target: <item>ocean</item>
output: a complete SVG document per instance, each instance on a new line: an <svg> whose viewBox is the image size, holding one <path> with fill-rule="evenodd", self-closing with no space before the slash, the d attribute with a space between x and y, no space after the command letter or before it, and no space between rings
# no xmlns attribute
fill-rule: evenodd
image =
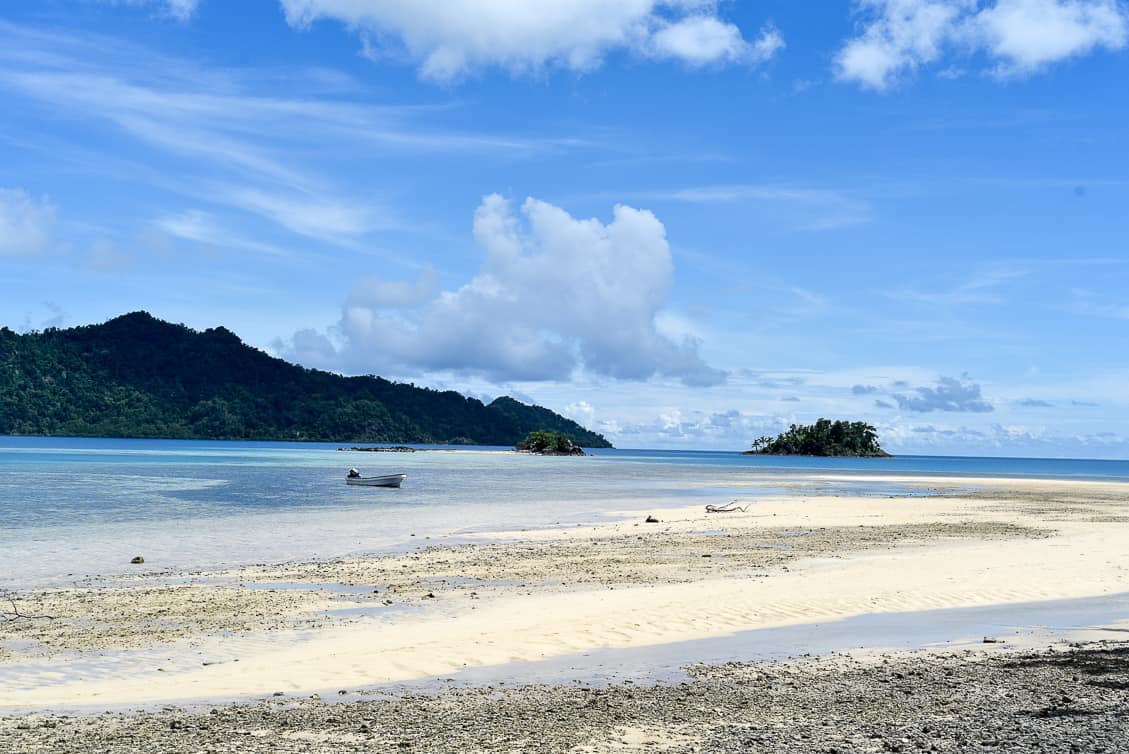
<svg viewBox="0 0 1129 754"><path fill-rule="evenodd" d="M824 495L829 494L897 495L927 494L912 476L984 476L1129 481L1129 461L911 456L882 459L752 457L733 452L634 450L600 450L587 457L541 457L505 452L508 448L450 447L445 452L377 453L341 452L336 444L20 437L0 437L0 587L14 588L66 584L95 575L110 577L138 570L128 560L141 554L147 571L235 568L252 564L340 557L348 554L404 550L499 531L587 525L606 519L607 510L635 513L698 502L720 504L736 497L747 503L768 494ZM354 465L366 474L403 472L409 475L401 490L346 486L345 471Z"/></svg>

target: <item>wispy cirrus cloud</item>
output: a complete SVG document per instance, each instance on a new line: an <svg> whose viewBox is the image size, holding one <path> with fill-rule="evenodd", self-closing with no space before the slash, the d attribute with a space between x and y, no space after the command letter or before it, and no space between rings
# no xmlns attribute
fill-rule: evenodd
<svg viewBox="0 0 1129 754"><path fill-rule="evenodd" d="M974 304L1001 304L1007 302L1006 291L1008 286L1033 274L1036 270L1036 264L1019 261L1003 261L973 269L963 280L947 287L938 287L931 290L924 290L913 287L894 289L885 293L888 297L901 302L931 306L959 307Z"/></svg>
<svg viewBox="0 0 1129 754"><path fill-rule="evenodd" d="M856 0L855 6L862 22L859 34L846 42L835 58L836 78L879 91L888 90L917 69L932 65L943 66L949 56L984 55L990 62L989 70L1000 77L1032 74L1050 65L1100 49L1119 51L1129 42L1129 10L1117 0L905 0Z"/></svg>
<svg viewBox="0 0 1129 754"><path fill-rule="evenodd" d="M852 193L838 190L774 184L725 184L631 193L632 198L704 204L759 203L767 205L787 206L796 209L801 227L811 230L828 230L867 223L874 218L874 209L869 202Z"/></svg>
<svg viewBox="0 0 1129 754"><path fill-rule="evenodd" d="M1076 288L1070 291L1070 300L1064 304L1064 308L1071 313L1093 317L1118 320L1129 320L1129 304L1123 300L1117 300L1107 295L1086 289Z"/></svg>
<svg viewBox="0 0 1129 754"><path fill-rule="evenodd" d="M242 249L278 258L287 258L296 256L295 252L278 246L242 236L224 225L210 213L195 209L172 214L163 215L153 220L151 225L173 238L182 239L211 246Z"/></svg>
<svg viewBox="0 0 1129 754"><path fill-rule="evenodd" d="M143 144L177 161L183 185L179 190L267 218L292 231L330 241L368 231L358 212L339 196L331 181L313 169L304 169L285 159L275 145L288 126L297 128L298 103L272 102L232 95L218 96L207 92L161 88L126 81L111 73L77 74L52 69L32 72L0 71L0 85L69 114L112 125ZM229 182L225 191L217 191L201 182L213 183L216 176L226 176Z"/></svg>
<svg viewBox="0 0 1129 754"><path fill-rule="evenodd" d="M264 72L208 69L186 60L166 57L120 39L31 28L0 21L0 31L9 43L0 48L0 90L25 113L37 109L45 118L77 120L119 138L128 138L148 155L143 178L201 202L259 216L282 230L329 243L346 243L377 230L403 226L385 198L352 186L344 173L326 170L325 162L360 155L373 160L384 154L400 157L409 153L503 153L510 157L579 146L582 141L568 138L509 137L429 128L426 121L448 105L381 105L296 93L279 93L281 86L264 86ZM176 180L164 180L159 174L176 174Z"/></svg>
<svg viewBox="0 0 1129 754"><path fill-rule="evenodd" d="M255 187L227 186L218 187L214 195L220 197L230 205L261 216L296 234L323 240L342 240L363 235L373 230L392 227L394 223L387 216L389 211L376 207L373 203L363 204L341 197L322 197L310 192L296 192L273 191Z"/></svg>
<svg viewBox="0 0 1129 754"><path fill-rule="evenodd" d="M774 370L770 371L744 368L731 371L731 382L768 389L794 389L804 383L816 373L806 370L802 371Z"/></svg>
<svg viewBox="0 0 1129 754"><path fill-rule="evenodd" d="M194 16L201 0L100 0L100 2L111 5L129 6L149 9L163 16L182 22L186 22Z"/></svg>

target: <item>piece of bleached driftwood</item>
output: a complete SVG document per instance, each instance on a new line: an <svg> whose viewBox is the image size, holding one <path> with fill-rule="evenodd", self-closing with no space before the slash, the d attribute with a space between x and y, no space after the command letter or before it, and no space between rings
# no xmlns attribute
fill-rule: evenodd
<svg viewBox="0 0 1129 754"><path fill-rule="evenodd" d="M721 506L710 504L705 506L706 513L713 513L742 512L746 512L748 506L741 506L737 505L737 500L730 501L731 502Z"/></svg>

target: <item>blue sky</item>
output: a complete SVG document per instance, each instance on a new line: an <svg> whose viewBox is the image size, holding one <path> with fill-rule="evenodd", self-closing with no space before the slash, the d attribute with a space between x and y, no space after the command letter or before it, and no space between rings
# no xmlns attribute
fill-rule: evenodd
<svg viewBox="0 0 1129 754"><path fill-rule="evenodd" d="M223 324L257 347L303 364L351 374L372 373L489 398L505 393L551 407L603 432L620 447L743 448L755 437L822 416L870 420L893 452L1129 458L1129 151L1125 147L1129 83L1129 4L1115 0L830 0L823 2L672 0L455 0L405 3L388 0L29 0L0 7L0 322L18 331L93 323L139 308L198 329Z"/></svg>

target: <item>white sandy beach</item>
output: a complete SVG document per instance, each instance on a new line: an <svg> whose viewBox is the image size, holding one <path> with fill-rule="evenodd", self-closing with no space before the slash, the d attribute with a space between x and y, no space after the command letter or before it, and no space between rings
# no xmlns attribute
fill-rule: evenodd
<svg viewBox="0 0 1129 754"><path fill-rule="evenodd" d="M115 642L115 627L106 628L98 645L84 644L81 620L52 627L59 652L44 652L16 644L0 665L0 710L17 711L69 708L120 708L182 702L359 689L509 662L537 660L600 648L630 648L721 636L763 628L829 621L863 615L1094 597L1129 592L1129 485L1090 482L916 478L906 481L953 494L906 498L781 496L758 501L745 512L706 514L701 506L651 511L661 523L645 525L639 517L598 526L499 535L499 544L319 564L272 566L239 573L240 583L304 582L373 585L378 597L392 597L387 613L342 619L326 613L325 593L306 594L292 603L260 602L272 592L243 588L244 607L161 642L139 641L135 625L128 641ZM198 600L209 588L155 587L145 599L162 604L160 620L175 623L193 611L208 611ZM22 597L47 613L78 597L64 593ZM271 624L272 610L304 617L305 624ZM4 640L18 639L36 623L6 624ZM143 600L135 605L137 621L153 621ZM142 590L148 582L140 579L114 590ZM87 601L88 619L98 619L99 603ZM596 552L598 571L583 572ZM232 633L232 614L241 620ZM953 635L954 641L981 637Z"/></svg>

